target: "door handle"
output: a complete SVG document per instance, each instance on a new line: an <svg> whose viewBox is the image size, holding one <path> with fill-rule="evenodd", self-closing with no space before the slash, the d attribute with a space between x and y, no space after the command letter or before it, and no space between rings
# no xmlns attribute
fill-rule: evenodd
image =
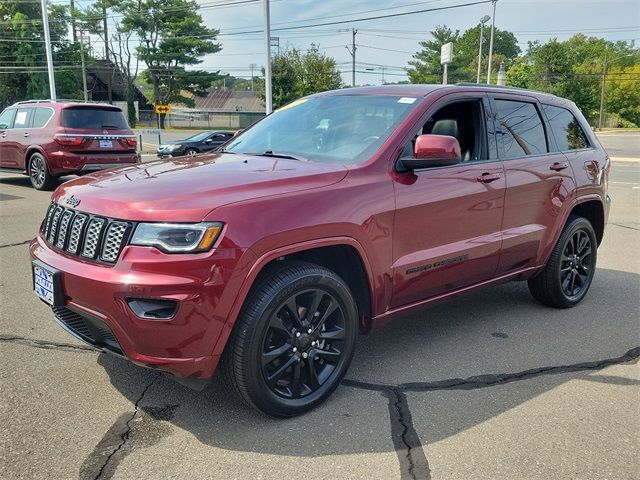
<svg viewBox="0 0 640 480"><path fill-rule="evenodd" d="M549 168L554 171L560 171L569 167L569 164L565 162L566 163L562 163L556 162L549 167Z"/></svg>
<svg viewBox="0 0 640 480"><path fill-rule="evenodd" d="M6 133L2 133L1 135L0 133L0 137L5 138L6 138L7 134L6 136Z"/></svg>
<svg viewBox="0 0 640 480"><path fill-rule="evenodd" d="M25 137L29 137L30 134L28 132L24 132L26 133L23 133L24 138Z"/></svg>
<svg viewBox="0 0 640 480"><path fill-rule="evenodd" d="M477 181L485 183L489 183L500 179L502 175L495 173L497 174L484 173L483 174L477 177Z"/></svg>

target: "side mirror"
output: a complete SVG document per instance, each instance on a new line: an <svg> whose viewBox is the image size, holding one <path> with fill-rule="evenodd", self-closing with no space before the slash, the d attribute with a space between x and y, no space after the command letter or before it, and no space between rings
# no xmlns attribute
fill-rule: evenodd
<svg viewBox="0 0 640 480"><path fill-rule="evenodd" d="M207 138L204 142L205 144L209 144L213 143L213 139L211 138Z"/></svg>
<svg viewBox="0 0 640 480"><path fill-rule="evenodd" d="M451 136L426 134L418 136L415 141L413 158L403 158L401 161L403 166L408 170L454 165L461 162L461 151L459 143L456 138Z"/></svg>
<svg viewBox="0 0 640 480"><path fill-rule="evenodd" d="M8 129L8 125L6 124L0 124L0 129Z"/></svg>

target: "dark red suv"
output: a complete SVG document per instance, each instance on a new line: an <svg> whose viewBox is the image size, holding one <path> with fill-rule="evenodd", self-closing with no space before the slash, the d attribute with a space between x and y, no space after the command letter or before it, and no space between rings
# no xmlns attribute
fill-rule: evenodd
<svg viewBox="0 0 640 480"><path fill-rule="evenodd" d="M575 306L587 293L595 272L597 247L602 240L610 202L607 192L609 159L573 102L525 90L469 85L443 86L404 85L329 91L292 102L240 134L220 152L187 159L174 159L88 175L58 187L38 235L31 245L35 293L52 307L56 320L73 335L100 348L126 357L135 363L163 371L192 386L203 387L219 366L245 402L276 417L298 414L322 402L337 387L352 358L356 335L383 320L478 287L514 280L528 280L532 296L546 305L562 308Z"/></svg>
<svg viewBox="0 0 640 480"><path fill-rule="evenodd" d="M136 152L137 143L135 135L129 127L121 109L112 105L72 101L35 100L16 103L0 113L0 171L28 174L33 187L39 190L50 190L55 186L57 177L70 174L83 174L94 171L140 163L140 155Z"/></svg>

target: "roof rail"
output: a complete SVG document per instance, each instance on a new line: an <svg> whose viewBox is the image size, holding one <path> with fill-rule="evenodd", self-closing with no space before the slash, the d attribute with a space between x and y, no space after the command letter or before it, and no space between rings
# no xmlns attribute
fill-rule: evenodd
<svg viewBox="0 0 640 480"><path fill-rule="evenodd" d="M552 96L556 96L553 94L520 87L501 85L480 83L470 82L460 82L455 84L457 86L474 86L495 89L516 90L538 94Z"/></svg>
<svg viewBox="0 0 640 480"><path fill-rule="evenodd" d="M71 99L55 99L57 100L49 99L34 99L32 100L28 100L16 102L16 104L22 104L45 103L65 103L69 102L78 103L93 103L91 104L100 103L106 103L102 101L87 100Z"/></svg>
<svg viewBox="0 0 640 480"><path fill-rule="evenodd" d="M29 100L16 102L16 104L20 104L39 103L47 103L54 102L54 100L46 99L36 99L32 100Z"/></svg>

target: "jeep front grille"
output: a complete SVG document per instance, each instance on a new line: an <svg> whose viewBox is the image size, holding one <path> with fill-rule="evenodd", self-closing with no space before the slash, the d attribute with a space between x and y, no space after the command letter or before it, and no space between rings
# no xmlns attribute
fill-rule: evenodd
<svg viewBox="0 0 640 480"><path fill-rule="evenodd" d="M127 242L133 227L132 223L92 215L77 211L73 209L68 209L52 203L47 212L44 228L43 235L49 244L67 252L88 259L110 263L116 262L122 249Z"/></svg>

